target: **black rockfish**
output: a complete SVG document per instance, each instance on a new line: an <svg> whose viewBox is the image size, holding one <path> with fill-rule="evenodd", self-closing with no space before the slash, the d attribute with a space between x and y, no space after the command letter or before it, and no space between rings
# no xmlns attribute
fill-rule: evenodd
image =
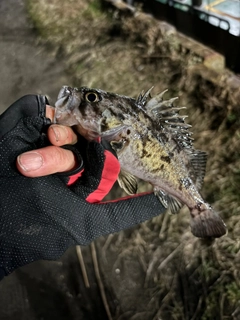
<svg viewBox="0 0 240 320"><path fill-rule="evenodd" d="M74 88L64 86L61 90L56 103L55 122L64 125L78 125L78 130L87 140L93 140L100 137L109 141L116 152L121 166L121 172L118 179L120 185L129 195L137 192L137 177L152 184L155 193L165 208L169 208L175 214L184 203L188 206L191 216L191 229L193 234L198 237L220 237L226 233L226 226L220 217L202 197L199 192L203 182L207 157L205 152L194 149L189 126L185 121L185 116L179 115L180 107L176 107L172 104L176 98L164 101L162 97L164 92L152 98L150 94L151 89L139 95L137 99L106 92L98 89L91 89L86 87Z"/></svg>

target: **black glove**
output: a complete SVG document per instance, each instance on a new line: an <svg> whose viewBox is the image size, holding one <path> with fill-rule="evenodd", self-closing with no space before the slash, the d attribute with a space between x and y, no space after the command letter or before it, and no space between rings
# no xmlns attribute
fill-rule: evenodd
<svg viewBox="0 0 240 320"><path fill-rule="evenodd" d="M84 145L82 141L74 146L76 153L81 153L84 160L84 172L81 178L74 182L70 179L61 174L55 174L38 178L27 178L18 172L15 165L17 156L24 152L46 146L49 142L44 132L51 121L45 117L46 99L42 96L35 96L31 95L23 97L6 110L0 117L0 251L0 278L10 273L21 266L40 259L53 260L58 259L70 246L78 244L85 245L99 236L119 231L137 224L159 214L165 210L153 194L149 194L112 202L95 204L87 202L86 199L92 202L101 200L105 183L109 180L113 184L112 173L116 181L116 170L112 164L116 159L103 145L95 142ZM110 166L113 171L108 174Z"/></svg>

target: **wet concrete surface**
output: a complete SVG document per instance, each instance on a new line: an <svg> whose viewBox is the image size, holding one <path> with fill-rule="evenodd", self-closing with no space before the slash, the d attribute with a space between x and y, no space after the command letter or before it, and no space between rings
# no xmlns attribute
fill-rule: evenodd
<svg viewBox="0 0 240 320"><path fill-rule="evenodd" d="M19 320L78 319L106 319L102 303L97 298L99 294L93 272L89 272L91 288L87 289L83 282L75 247L68 250L59 262L39 261L19 269L0 282L0 320ZM53 103L62 84L71 84L64 70L64 64L56 60L51 53L37 43L37 38L32 29L27 17L24 1L20 0L0 0L0 71L1 75L0 90L0 114L4 111L7 107L17 99L26 94L34 94L39 93L48 95ZM91 260L87 270L93 270ZM86 252L89 250L87 246Z"/></svg>
<svg viewBox="0 0 240 320"><path fill-rule="evenodd" d="M0 72L1 76L0 93L0 113L6 109L9 105L17 99L26 94L34 94L39 93L48 95L53 103L54 102L60 87L64 84L70 84L70 80L67 76L64 69L64 63L56 60L54 56L44 48L37 44L37 38L32 29L28 19L26 9L23 0L0 0Z"/></svg>

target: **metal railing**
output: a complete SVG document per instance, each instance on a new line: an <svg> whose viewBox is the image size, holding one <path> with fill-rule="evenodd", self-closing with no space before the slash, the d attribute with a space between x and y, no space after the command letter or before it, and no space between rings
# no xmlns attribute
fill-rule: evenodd
<svg viewBox="0 0 240 320"><path fill-rule="evenodd" d="M182 3L182 1L176 0L166 0L166 4L174 7L181 10L187 11L192 14L199 16L197 17L209 23L211 23L211 19L213 19L218 22L217 25L215 24L217 27L222 28L222 25L224 25L227 27L222 29L229 31L230 29L230 22L225 19L208 12L201 8L200 7Z"/></svg>
<svg viewBox="0 0 240 320"><path fill-rule="evenodd" d="M184 3L183 0L155 0L155 1L167 6L190 13L190 14L198 16L199 19L203 20L208 23L225 30L229 32L230 32L231 26L229 21L219 15L217 15L207 11L206 10L202 5L202 0L191 0L191 4ZM133 6L138 2L146 3L147 6L147 0L137 0L139 1L133 0L124 0L127 4ZM238 35L239 37L240 35L240 30Z"/></svg>

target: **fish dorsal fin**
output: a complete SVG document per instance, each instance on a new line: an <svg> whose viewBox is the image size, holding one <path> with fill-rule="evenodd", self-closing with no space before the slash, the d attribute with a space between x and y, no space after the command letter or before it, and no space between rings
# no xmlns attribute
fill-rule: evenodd
<svg viewBox="0 0 240 320"><path fill-rule="evenodd" d="M118 177L118 181L119 185L126 193L130 195L138 193L137 192L138 184L136 179L135 176L134 176L128 172L122 169L121 170Z"/></svg>
<svg viewBox="0 0 240 320"><path fill-rule="evenodd" d="M177 100L178 98L179 97L175 97L168 100L163 100L163 98L162 98L164 94L167 90L166 90L154 97L149 100L146 105L146 109L148 112L149 116L161 123L163 125L169 125L173 124L176 125L176 123L180 125L181 124L185 124L184 119L188 116L184 115L184 116L179 115L179 111L183 109L185 109L185 107L174 107L173 102Z"/></svg>
<svg viewBox="0 0 240 320"><path fill-rule="evenodd" d="M151 97L150 92L151 94L151 92L154 87L152 86L150 89L145 92L146 91L142 91L139 95L136 101L136 103L142 107L144 107L148 101Z"/></svg>
<svg viewBox="0 0 240 320"><path fill-rule="evenodd" d="M182 205L177 199L161 190L157 190L156 192L155 190L155 195L157 196L159 200L166 209L169 208L172 214L174 214L178 213L178 212L182 206Z"/></svg>
<svg viewBox="0 0 240 320"><path fill-rule="evenodd" d="M191 177L195 184L198 190L200 190L202 186L206 170L207 155L206 152L198 150L194 150L194 152L191 152L190 157L190 161L194 170L191 175L193 176Z"/></svg>
<svg viewBox="0 0 240 320"><path fill-rule="evenodd" d="M167 100L163 100L163 95L167 90L163 91L163 92L152 98L146 103L145 108L147 114L156 124L160 126L161 132L170 133L173 139L175 139L182 148L192 148L192 140L191 136L192 134L188 129L192 126L185 122L186 115L180 115L179 111L186 108L184 107L176 107L173 103L178 99L177 97Z"/></svg>
<svg viewBox="0 0 240 320"><path fill-rule="evenodd" d="M163 95L169 90L167 89L165 90L149 100L146 105L146 109L151 110L153 109L151 108L154 108L160 103L163 101Z"/></svg>

